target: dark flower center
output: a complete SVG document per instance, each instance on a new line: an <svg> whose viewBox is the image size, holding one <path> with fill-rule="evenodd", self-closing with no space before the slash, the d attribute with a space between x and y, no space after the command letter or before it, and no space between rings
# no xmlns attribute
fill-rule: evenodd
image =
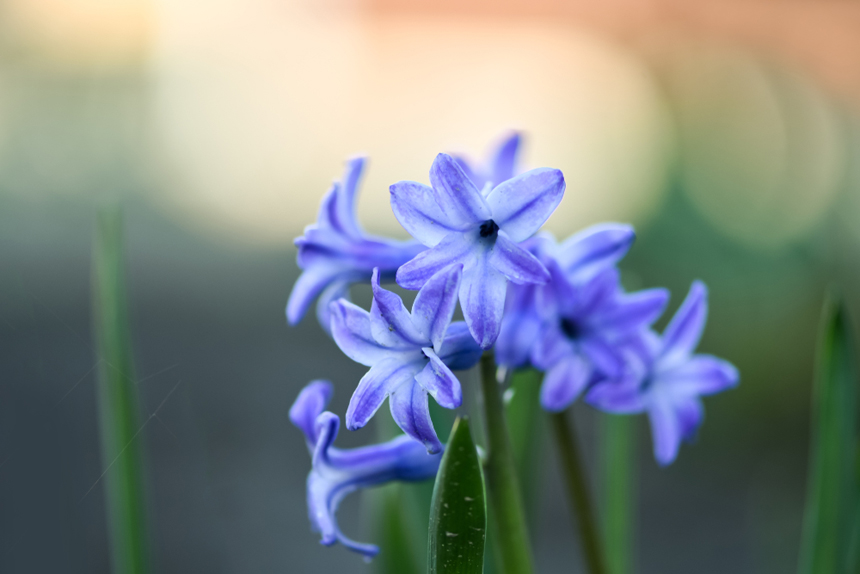
<svg viewBox="0 0 860 574"><path fill-rule="evenodd" d="M499 227L494 220L490 219L482 223L480 227L480 236L484 238L496 235L499 229Z"/></svg>
<svg viewBox="0 0 860 574"><path fill-rule="evenodd" d="M579 325L575 321L571 319L563 318L561 321L561 329L566 336L570 339L576 340L581 334L581 330Z"/></svg>

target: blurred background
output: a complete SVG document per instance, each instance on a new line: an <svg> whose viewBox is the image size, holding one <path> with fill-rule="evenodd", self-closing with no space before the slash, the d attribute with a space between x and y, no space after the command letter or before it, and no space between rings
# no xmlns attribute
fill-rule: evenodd
<svg viewBox="0 0 860 574"><path fill-rule="evenodd" d="M675 465L660 470L653 461L647 424L638 420L639 573L781 573L795 569L805 485L812 368L818 318L827 285L838 281L852 311L860 312L860 122L860 4L839 0L531 0L1 0L0 5L0 572L108 572L109 564L94 379L97 369L90 319L90 254L97 208L119 202L125 213L129 296L143 424L137 438L145 453L156 572L373 572L352 553L320 547L306 520L303 483L310 464L300 435L286 414L299 389L312 378L331 378L337 389L332 411L342 414L363 368L341 355L311 318L289 329L282 310L298 272L292 240L314 218L318 202L348 155L367 152L371 159L358 210L369 231L405 237L388 208L387 185L401 179L423 180L438 151L465 152L479 159L507 129L525 132L525 165L559 167L569 182L565 199L547 226L560 237L603 219L635 223L639 239L621 267L628 287L668 286L673 291L672 312L696 277L711 286L711 319L701 349L733 361L743 374L741 388L706 400L707 420L694 447L685 447ZM550 448L543 462L535 544L540 572L578 571L577 551ZM362 541L371 536L357 496L340 512L343 529ZM596 456L593 412L576 407L589 458ZM371 430L341 435L340 444L357 446L376 439Z"/></svg>

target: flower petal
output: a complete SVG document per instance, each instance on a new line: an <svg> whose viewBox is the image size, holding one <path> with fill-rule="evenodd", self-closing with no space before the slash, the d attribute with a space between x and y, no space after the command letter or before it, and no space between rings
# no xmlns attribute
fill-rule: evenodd
<svg viewBox="0 0 860 574"><path fill-rule="evenodd" d="M602 411L613 414L631 414L643 412L647 407L647 402L644 395L640 390L641 384L640 380L631 381L623 379L619 380L605 379L592 387L588 392L585 399L588 404Z"/></svg>
<svg viewBox="0 0 860 574"><path fill-rule="evenodd" d="M344 174L339 187L336 210L339 225L345 234L356 239L362 237L363 233L357 219L355 203L357 196L358 185L367 159L363 157L356 157L347 160Z"/></svg>
<svg viewBox="0 0 860 574"><path fill-rule="evenodd" d="M429 453L436 453L441 451L443 447L436 434L430 417L427 392L417 383L403 385L390 395L389 401L392 415L399 427L408 435L424 444Z"/></svg>
<svg viewBox="0 0 860 574"><path fill-rule="evenodd" d="M464 272L463 278L460 289L460 301L466 323L473 337L483 349L488 349L494 344L498 336L504 311L507 281L504 275L495 269L490 263L488 256L477 257L475 264Z"/></svg>
<svg viewBox="0 0 860 574"><path fill-rule="evenodd" d="M422 371L415 376L415 380L432 396L440 406L449 409L458 408L462 403L462 392L460 383L458 379L436 354L431 348L427 347L422 350L429 360L429 361Z"/></svg>
<svg viewBox="0 0 860 574"><path fill-rule="evenodd" d="M492 210L492 218L511 238L515 242L523 241L535 233L551 215L562 199L566 184L560 170L547 168L540 168L531 170L501 183L494 188L487 197L487 202Z"/></svg>
<svg viewBox="0 0 860 574"><path fill-rule="evenodd" d="M302 389L289 411L289 417L292 423L303 432L309 447L313 451L317 442L316 419L325 409L333 393L333 386L331 382L324 380L316 380L311 382Z"/></svg>
<svg viewBox="0 0 860 574"><path fill-rule="evenodd" d="M464 231L470 228L472 224L465 224L458 218L453 218L440 207L432 188L420 183L408 181L401 181L390 186L390 203L395 216L401 225L416 239L425 245L432 247L439 243L446 235L454 231Z"/></svg>
<svg viewBox="0 0 860 574"><path fill-rule="evenodd" d="M550 369L565 357L576 353L576 348L572 342L566 337L559 327L557 323L544 322L539 330L539 334L532 349L531 358L532 363L539 369L546 371Z"/></svg>
<svg viewBox="0 0 860 574"><path fill-rule="evenodd" d="M370 313L343 299L331 303L332 321L331 320L332 336L340 349L353 360L370 367L390 355L392 351L382 346L373 338L371 328L371 318Z"/></svg>
<svg viewBox="0 0 860 574"><path fill-rule="evenodd" d="M447 236L436 246L422 252L399 268L396 275L397 284L404 288L415 290L419 289L441 270L456 264L465 264L475 257L476 252L480 249L476 233L469 232L465 233L452 233Z"/></svg>
<svg viewBox="0 0 860 574"><path fill-rule="evenodd" d="M500 231L489 254L489 263L514 283L521 284L531 283L544 284L550 279L550 274L541 262L533 255L509 239L504 231Z"/></svg>
<svg viewBox="0 0 860 574"><path fill-rule="evenodd" d="M604 269L613 265L626 255L635 238L635 233L633 227L629 225L616 223L604 223L589 227L573 235L564 241L559 248L558 255L559 262L566 272L573 274L577 280L585 280Z"/></svg>
<svg viewBox="0 0 860 574"><path fill-rule="evenodd" d="M693 356L688 360L666 370L655 373L656 384L670 388L672 393L688 396L714 394L738 385L739 379L739 372L732 364L724 360L708 355L698 354Z"/></svg>
<svg viewBox="0 0 860 574"><path fill-rule="evenodd" d="M513 368L524 366L528 362L531 351L539 337L541 322L534 307L535 303L535 292L537 288L533 285L516 285L512 283L508 285L506 310L503 319L500 333L495 346L496 357L498 364Z"/></svg>
<svg viewBox="0 0 860 574"><path fill-rule="evenodd" d="M437 354L448 367L453 370L464 370L473 367L479 360L483 352L470 333L467 325L462 320L450 324L447 330L442 344Z"/></svg>
<svg viewBox="0 0 860 574"><path fill-rule="evenodd" d="M356 430L365 426L382 404L387 396L392 395L401 387L407 387L413 384L414 377L424 366L424 360L406 362L397 358L389 357L376 364L362 377L351 398L345 418L348 430Z"/></svg>
<svg viewBox="0 0 860 574"><path fill-rule="evenodd" d="M412 322L425 340L429 340L432 344L434 349L438 352L457 305L460 281L461 281L463 265L454 265L435 274L421 289L416 296L412 309Z"/></svg>
<svg viewBox="0 0 860 574"><path fill-rule="evenodd" d="M424 346L429 339L425 336L414 326L412 318L398 295L380 287L378 269L374 269L371 282L373 294L373 298L370 316L372 337L378 342L386 347L406 349Z"/></svg>
<svg viewBox="0 0 860 574"><path fill-rule="evenodd" d="M606 377L613 378L620 376L623 372L625 365L622 349L618 348L614 345L610 344L601 338L596 336L583 337L579 342L582 350L594 366L596 370Z"/></svg>
<svg viewBox="0 0 860 574"><path fill-rule="evenodd" d="M686 442L691 442L695 439L698 429L701 425L704 419L704 408L701 401L698 397L690 397L675 404L675 408L682 437Z"/></svg>
<svg viewBox="0 0 860 574"><path fill-rule="evenodd" d="M503 141L495 153L491 163L491 177L490 181L494 187L505 181L514 177L517 156L521 142L521 133L514 132Z"/></svg>
<svg viewBox="0 0 860 574"><path fill-rule="evenodd" d="M598 321L602 330L620 335L639 329L647 328L661 316L669 299L669 291L661 288L655 288L627 294L622 294L612 308L600 314Z"/></svg>
<svg viewBox="0 0 860 574"><path fill-rule="evenodd" d="M446 215L446 221L459 228L479 225L492 217L492 211L476 186L463 171L454 158L444 153L439 153L434 161L430 171L430 180L438 205Z"/></svg>
<svg viewBox="0 0 860 574"><path fill-rule="evenodd" d="M317 319L320 325L327 334L331 335L331 320L332 316L331 309L331 303L339 299L350 300L349 295L349 290L350 282L346 280L336 280L323 290L317 301L316 310Z"/></svg>
<svg viewBox="0 0 860 574"><path fill-rule="evenodd" d="M648 411L652 434L654 454L657 461L661 466L666 466L674 461L677 455L682 437L682 433L678 418L670 402L662 400L652 402Z"/></svg>
<svg viewBox="0 0 860 574"><path fill-rule="evenodd" d="M582 392L589 382L593 371L588 362L580 354L575 354L565 357L546 373L541 389L540 398L542 407L546 410L552 412L561 412L571 405Z"/></svg>
<svg viewBox="0 0 860 574"><path fill-rule="evenodd" d="M700 281L695 281L684 301L666 328L663 334L663 340L664 348L660 363L669 365L682 360L690 354L697 346L706 324L708 308L708 298L707 287Z"/></svg>
<svg viewBox="0 0 860 574"><path fill-rule="evenodd" d="M334 265L316 265L303 271L294 285L290 294L286 310L286 315L290 325L295 325L302 319L314 298L344 270Z"/></svg>

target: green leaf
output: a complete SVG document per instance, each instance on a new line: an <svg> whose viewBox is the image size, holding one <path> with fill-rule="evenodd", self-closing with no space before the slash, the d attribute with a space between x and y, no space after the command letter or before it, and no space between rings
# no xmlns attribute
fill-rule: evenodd
<svg viewBox="0 0 860 574"><path fill-rule="evenodd" d="M93 256L92 304L94 329L100 369L97 390L99 410L99 428L103 466L106 470L101 480L104 484L112 570L113 574L143 574L149 570L149 557L142 456L137 390L135 382L124 278L121 214L117 209L99 212Z"/></svg>
<svg viewBox="0 0 860 574"><path fill-rule="evenodd" d="M816 376L813 393L812 431L808 487L799 570L800 574L830 574L847 572L857 497L856 453L857 449L856 390L857 381L855 352L847 312L841 300L831 296L825 306L823 328L818 349Z"/></svg>
<svg viewBox="0 0 860 574"><path fill-rule="evenodd" d="M602 487L603 537L608 574L629 574L632 570L632 557L635 516L635 504L634 485L636 484L634 420L631 416L606 414L602 416L602 458L603 476Z"/></svg>
<svg viewBox="0 0 860 574"><path fill-rule="evenodd" d="M533 525L538 499L539 491L536 487L539 476L541 448L542 444L541 440L545 435L542 412L540 405L540 390L543 374L535 369L530 368L515 371L511 376L506 405L506 412L512 451L518 472L520 487L523 493L523 502L529 522Z"/></svg>
<svg viewBox="0 0 860 574"><path fill-rule="evenodd" d="M483 568L486 531L486 508L484 483L480 460L472 438L467 419L456 419L437 476L433 492L429 530L428 564L430 574L481 574Z"/></svg>

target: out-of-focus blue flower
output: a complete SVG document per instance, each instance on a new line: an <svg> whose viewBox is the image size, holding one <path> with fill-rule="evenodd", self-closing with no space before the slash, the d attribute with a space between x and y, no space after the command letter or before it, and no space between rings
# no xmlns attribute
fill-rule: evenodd
<svg viewBox="0 0 860 574"><path fill-rule="evenodd" d="M513 177L517 172L517 157L521 142L521 135L515 131L503 139L485 163L481 164L471 161L464 156L458 155L453 156L466 175L471 179L478 189L484 189L488 184L493 187Z"/></svg>
<svg viewBox="0 0 860 574"><path fill-rule="evenodd" d="M372 236L363 231L356 217L356 198L358 185L366 160L360 157L348 160L342 181L334 183L322 201L316 223L305 228L304 235L295 240L298 250L297 264L303 271L293 288L286 309L288 321L292 326L301 320L313 299L319 295L317 314L320 323L327 332L330 326L329 303L340 298L348 298L349 284L369 281L373 268L379 268L383 280L393 280L398 267L426 248L415 241L405 242Z"/></svg>
<svg viewBox="0 0 860 574"><path fill-rule="evenodd" d="M701 396L717 393L737 385L739 381L739 373L733 365L726 361L709 355L693 353L699 342L706 323L708 309L706 285L697 280L692 286L688 295L663 333L662 338L652 333L641 340L643 344L633 350L630 369L621 381L607 381L598 384L590 390L586 398L589 403L605 411L620 414L647 412L651 423L655 458L663 466L675 461L682 440L692 441L703 420L704 414Z"/></svg>
<svg viewBox="0 0 860 574"><path fill-rule="evenodd" d="M491 348L498 335L504 310L506 287L509 280L515 283L544 283L550 278L546 268L530 253L517 244L533 235L553 212L561 200L565 189L564 177L559 170L546 168L533 169L494 186L485 186L482 193L453 158L446 154L438 154L430 170L431 186L409 181L399 182L391 186L391 205L397 219L411 235L430 248L399 268L396 277L398 284L407 289L419 289L434 275L444 269L457 265L463 265L463 276L459 292L460 303L470 332L483 349Z"/></svg>
<svg viewBox="0 0 860 574"><path fill-rule="evenodd" d="M377 270L373 272L372 285L374 297L370 313L342 299L332 303L332 336L343 352L352 359L371 368L359 383L351 399L346 415L346 425L349 430L355 430L366 425L388 396L393 419L406 434L422 442L430 453L440 452L442 446L433 427L429 412L428 393L444 408L455 409L463 403L461 385L450 369L465 369L474 365L480 357L481 351L462 322L449 323L455 310L463 265L453 265L431 277L417 294L411 313L406 310L399 296L379 287Z"/></svg>
<svg viewBox="0 0 860 574"><path fill-rule="evenodd" d="M291 408L289 414L291 422L302 431L312 458L312 469L307 478L307 503L312 528L321 534L321 543L328 546L338 542L369 559L378 553L378 547L354 541L343 535L338 527L335 514L340 503L350 492L394 481L420 481L436 475L441 458L440 454L431 455L419 444L410 438L402 435L384 443L353 449L339 449L332 446L339 430L340 418L330 412L323 412L333 393L331 382L325 381L313 381L303 389Z"/></svg>
<svg viewBox="0 0 860 574"><path fill-rule="evenodd" d="M548 235L537 236L527 245L549 270L551 281L541 286L512 286L509 305L497 345L498 363L513 367L529 362L546 373L541 391L541 404L547 410L556 412L566 409L594 379L620 377L625 371L626 347L636 342L662 312L669 297L665 289L651 289L630 294L624 293L614 264L627 252L634 236L632 227L616 224L605 224L585 230L559 245Z"/></svg>

